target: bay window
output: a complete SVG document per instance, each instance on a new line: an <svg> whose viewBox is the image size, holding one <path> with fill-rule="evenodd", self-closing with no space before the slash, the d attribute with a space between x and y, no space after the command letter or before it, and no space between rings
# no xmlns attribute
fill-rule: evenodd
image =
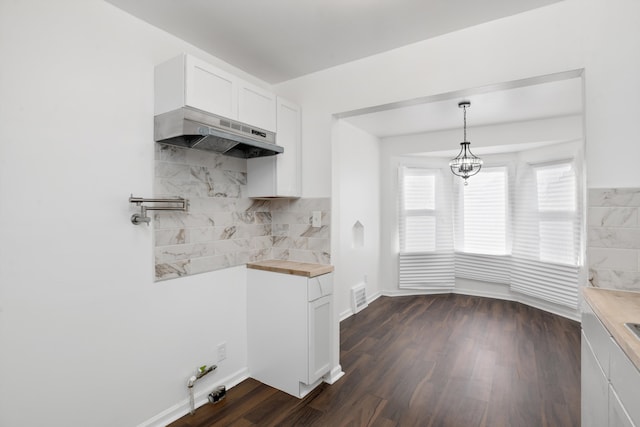
<svg viewBox="0 0 640 427"><path fill-rule="evenodd" d="M527 163L527 152L511 158L504 156L506 166L486 166L465 185L445 169L411 167L401 166L399 176L399 288L424 288L453 289L456 277L508 285L510 290L573 308L577 307L579 282L583 272L582 241L582 201L580 181L580 164L578 159L539 163Z"/></svg>

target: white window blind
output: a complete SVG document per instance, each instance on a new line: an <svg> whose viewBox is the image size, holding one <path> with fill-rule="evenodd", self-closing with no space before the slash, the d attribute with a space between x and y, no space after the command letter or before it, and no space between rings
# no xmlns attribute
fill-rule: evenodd
<svg viewBox="0 0 640 427"><path fill-rule="evenodd" d="M401 252L405 253L426 252L434 252L436 247L435 184L435 175L436 171L428 169L402 167L400 176L401 184L400 242Z"/></svg>
<svg viewBox="0 0 640 427"><path fill-rule="evenodd" d="M459 224L457 228L456 251L468 253L491 255L507 255L507 216L508 208L507 204L508 196L507 190L508 174L506 167L492 167L484 168L465 186L460 179L459 186L462 194L459 198Z"/></svg>
<svg viewBox="0 0 640 427"><path fill-rule="evenodd" d="M537 187L537 204L538 208L540 241L539 254L541 261L577 265L578 249L576 236L579 232L577 220L577 206L576 177L571 163L561 163L559 164L534 167Z"/></svg>
<svg viewBox="0 0 640 427"><path fill-rule="evenodd" d="M457 193L455 208L456 237L455 276L458 277L495 283L509 284L509 267L510 259L508 255L510 246L508 240L509 200L508 193L509 189L508 170L507 166L484 167L466 186L459 180L456 187Z"/></svg>
<svg viewBox="0 0 640 427"><path fill-rule="evenodd" d="M552 163L522 166L519 179L518 196L515 213L511 286L513 290L577 309L579 283L582 261L580 250L581 246L581 196L579 182L578 162L571 160Z"/></svg>
<svg viewBox="0 0 640 427"><path fill-rule="evenodd" d="M452 237L452 227L450 191L440 169L401 166L399 170L399 231L400 243L399 266L399 288L414 288L451 289L454 284L454 259Z"/></svg>

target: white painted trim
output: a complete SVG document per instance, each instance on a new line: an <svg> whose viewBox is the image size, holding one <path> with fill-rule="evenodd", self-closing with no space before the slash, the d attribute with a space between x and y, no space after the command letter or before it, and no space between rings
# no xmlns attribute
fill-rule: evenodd
<svg viewBox="0 0 640 427"><path fill-rule="evenodd" d="M342 369L341 365L338 365L332 369L329 373L324 376L324 382L329 384L333 384L337 381L343 376L345 375L345 374Z"/></svg>
<svg viewBox="0 0 640 427"><path fill-rule="evenodd" d="M456 288L453 290L448 289L434 290L430 289L426 290L398 290L385 290L378 294L376 298L382 295L391 297L421 295L436 295L453 293L454 294L475 296L498 299L517 302L572 320L579 322L581 317L579 310L575 310L548 302L545 302L533 297L513 292L507 289L507 292L485 291L479 289L461 288ZM341 313L340 321L344 320L354 314L351 309Z"/></svg>
<svg viewBox="0 0 640 427"><path fill-rule="evenodd" d="M137 425L137 427L163 427L189 413L190 412L189 399L187 398L177 404L171 407L151 418ZM214 384L213 386L194 394L195 408L198 408L208 402L208 394L216 387L220 385L225 385L228 390L248 378L248 369L244 368ZM186 384L185 386L185 395L186 393Z"/></svg>
<svg viewBox="0 0 640 427"><path fill-rule="evenodd" d="M354 309L348 308L338 315L339 319L340 322L350 317L355 314L353 310ZM382 295L379 291L372 295L367 297L367 303L369 304L374 301Z"/></svg>

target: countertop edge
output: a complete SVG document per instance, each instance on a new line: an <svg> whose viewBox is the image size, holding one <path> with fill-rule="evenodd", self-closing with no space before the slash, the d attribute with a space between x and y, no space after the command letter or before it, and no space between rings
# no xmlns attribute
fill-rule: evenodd
<svg viewBox="0 0 640 427"><path fill-rule="evenodd" d="M633 364L640 372L640 341L624 324L625 322L615 321L612 317L603 311L601 306L597 300L597 293L610 293L609 298L616 297L621 293L629 293L633 295L637 298L640 298L640 293L631 291L624 291L596 288L583 288L582 293L585 301L592 309L598 318L603 324L614 340ZM629 319L628 322L635 322L639 319Z"/></svg>
<svg viewBox="0 0 640 427"><path fill-rule="evenodd" d="M333 265L327 264L306 263L293 261L271 260L266 261L254 262L246 264L247 268L273 272L277 273L301 276L311 278L335 271Z"/></svg>

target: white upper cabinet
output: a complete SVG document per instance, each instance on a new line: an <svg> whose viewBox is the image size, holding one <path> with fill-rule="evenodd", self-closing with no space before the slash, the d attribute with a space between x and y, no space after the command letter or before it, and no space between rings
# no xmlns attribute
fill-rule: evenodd
<svg viewBox="0 0 640 427"><path fill-rule="evenodd" d="M301 156L301 107L277 96L277 112L276 143L284 148L284 153L274 156L248 159L247 168L247 188L248 196L256 198L281 197L288 197L293 198L301 196L301 176L300 172Z"/></svg>
<svg viewBox="0 0 640 427"><path fill-rule="evenodd" d="M238 116L239 121L250 124L269 131L276 132L276 98L275 94L245 82L240 82L239 87Z"/></svg>
<svg viewBox="0 0 640 427"><path fill-rule="evenodd" d="M286 156L281 155L277 156L277 165L278 171L277 178L277 186L282 195L292 197L301 197L300 180L301 148L301 111L299 106L279 97L277 99L277 127L278 131L276 139L277 144L283 146L286 154Z"/></svg>
<svg viewBox="0 0 640 427"><path fill-rule="evenodd" d="M185 68L186 72L185 89L186 94L185 99L185 105L191 106L206 111L228 118L234 118L237 116L238 102L237 92L239 87L239 79L232 75L216 68L201 60L185 54L186 60Z"/></svg>
<svg viewBox="0 0 640 427"><path fill-rule="evenodd" d="M161 114L185 106L193 107L227 118L240 121L253 126L272 132L276 130L276 98L274 94L247 82L204 61L189 55L182 54L155 67L155 114Z"/></svg>

